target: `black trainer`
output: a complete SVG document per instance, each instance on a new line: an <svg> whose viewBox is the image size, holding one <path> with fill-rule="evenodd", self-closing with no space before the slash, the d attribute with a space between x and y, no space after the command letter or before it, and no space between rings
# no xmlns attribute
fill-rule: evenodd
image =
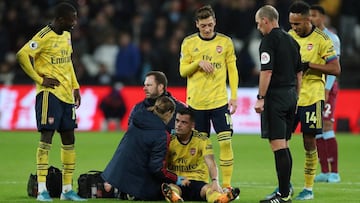
<svg viewBox="0 0 360 203"><path fill-rule="evenodd" d="M268 199L260 200L260 203L292 203L291 197L290 193L288 197L282 197L281 198L280 193L277 193L275 196L270 199Z"/></svg>

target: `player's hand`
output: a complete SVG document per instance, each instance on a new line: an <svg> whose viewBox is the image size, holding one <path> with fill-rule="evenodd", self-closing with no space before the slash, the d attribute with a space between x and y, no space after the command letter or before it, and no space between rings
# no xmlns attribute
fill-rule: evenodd
<svg viewBox="0 0 360 203"><path fill-rule="evenodd" d="M234 114L236 112L237 106L237 100L235 99L230 99L228 105L229 110L230 114Z"/></svg>
<svg viewBox="0 0 360 203"><path fill-rule="evenodd" d="M304 74L310 67L309 66L309 62L304 62L301 64L303 71Z"/></svg>
<svg viewBox="0 0 360 203"><path fill-rule="evenodd" d="M46 87L54 89L56 87L60 85L60 81L54 78L49 78L44 76L43 79L43 81L41 85Z"/></svg>
<svg viewBox="0 0 360 203"><path fill-rule="evenodd" d="M214 71L214 69L211 63L210 63L207 61L203 60L199 62L199 66L204 72L209 73L213 73Z"/></svg>
<svg viewBox="0 0 360 203"><path fill-rule="evenodd" d="M81 100L80 91L79 89L74 89L74 93L75 105L76 109L77 107L78 109L81 104Z"/></svg>
<svg viewBox="0 0 360 203"><path fill-rule="evenodd" d="M260 99L258 100L257 100L255 105L254 108L256 112L256 113L260 113L264 111L264 99Z"/></svg>
<svg viewBox="0 0 360 203"><path fill-rule="evenodd" d="M211 189L212 193L214 191L220 192L218 193L223 193L223 191L220 185L219 186L219 182L217 179L216 181L212 181L210 185L211 185Z"/></svg>

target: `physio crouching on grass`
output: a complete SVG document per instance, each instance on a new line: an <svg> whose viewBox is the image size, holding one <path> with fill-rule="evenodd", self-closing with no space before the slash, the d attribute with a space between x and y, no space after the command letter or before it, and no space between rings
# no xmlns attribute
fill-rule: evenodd
<svg viewBox="0 0 360 203"><path fill-rule="evenodd" d="M109 191L113 187L117 188L119 192L132 199L139 200L148 201L164 200L161 190L162 183L175 183L179 186L188 180L171 172L166 169L166 155L168 151L170 136L166 130L166 126L173 116L175 109L175 103L170 97L164 96L160 96L156 101L154 105L145 109L140 109L134 113L132 122L117 148L111 160L106 167L101 177L105 180L105 190Z"/></svg>

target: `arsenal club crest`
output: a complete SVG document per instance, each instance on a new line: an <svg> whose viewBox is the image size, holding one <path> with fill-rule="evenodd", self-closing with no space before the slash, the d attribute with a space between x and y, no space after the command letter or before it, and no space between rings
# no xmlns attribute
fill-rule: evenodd
<svg viewBox="0 0 360 203"><path fill-rule="evenodd" d="M196 154L196 148L191 148L190 151L190 153L192 156Z"/></svg>
<svg viewBox="0 0 360 203"><path fill-rule="evenodd" d="M221 53L223 49L221 45L220 47L219 44L216 48L217 53Z"/></svg>
<svg viewBox="0 0 360 203"><path fill-rule="evenodd" d="M48 119L48 123L51 124L55 123L54 122L54 117L49 117Z"/></svg>
<svg viewBox="0 0 360 203"><path fill-rule="evenodd" d="M308 52L309 51L313 49L313 44L308 44L307 47Z"/></svg>

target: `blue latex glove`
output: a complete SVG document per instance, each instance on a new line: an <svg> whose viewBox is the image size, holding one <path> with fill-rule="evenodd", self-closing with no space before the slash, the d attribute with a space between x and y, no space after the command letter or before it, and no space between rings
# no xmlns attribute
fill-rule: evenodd
<svg viewBox="0 0 360 203"><path fill-rule="evenodd" d="M180 185L178 186L182 185L182 181L185 180L185 177L181 176L178 176L177 180L176 185Z"/></svg>

